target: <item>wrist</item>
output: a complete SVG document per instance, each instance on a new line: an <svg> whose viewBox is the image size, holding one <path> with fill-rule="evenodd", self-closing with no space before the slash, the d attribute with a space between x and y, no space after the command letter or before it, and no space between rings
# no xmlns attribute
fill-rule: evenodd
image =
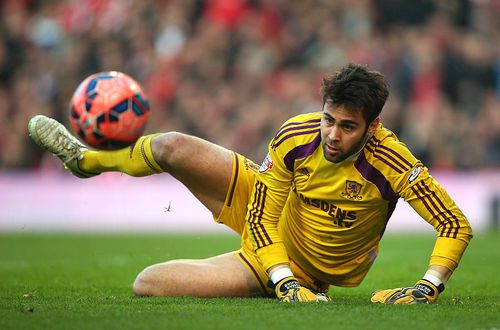
<svg viewBox="0 0 500 330"><path fill-rule="evenodd" d="M276 284L282 280L288 277L294 277L293 273L288 265L280 265L269 270L268 274L270 279L273 284Z"/></svg>
<svg viewBox="0 0 500 330"><path fill-rule="evenodd" d="M439 272L435 270L429 268L423 277L423 280L425 280L429 282L435 286L438 290L440 292L444 291L445 285L445 281L443 281L443 278Z"/></svg>
<svg viewBox="0 0 500 330"><path fill-rule="evenodd" d="M437 299L438 295L444 291L444 285L442 284L436 287L435 285L427 280L423 279L421 279L415 284L415 288L422 292L423 294L427 296L427 298L431 297L432 298Z"/></svg>

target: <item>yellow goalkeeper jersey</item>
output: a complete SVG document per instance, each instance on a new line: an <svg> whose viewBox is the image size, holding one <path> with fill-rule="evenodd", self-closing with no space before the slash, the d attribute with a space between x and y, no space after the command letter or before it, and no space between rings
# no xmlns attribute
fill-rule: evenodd
<svg viewBox="0 0 500 330"><path fill-rule="evenodd" d="M262 265L266 270L275 265L289 262L289 257L306 272L318 280L340 286L355 286L359 284L377 256L379 242L399 198L409 203L421 217L436 229L438 236L430 261L430 265L442 265L454 271L472 235L470 226L466 218L445 191L394 134L380 124L373 136L358 155L339 163L332 163L325 159L321 145L320 127L321 113L311 113L297 116L285 122L269 144L269 152L257 175L246 218L247 229L255 251Z"/></svg>

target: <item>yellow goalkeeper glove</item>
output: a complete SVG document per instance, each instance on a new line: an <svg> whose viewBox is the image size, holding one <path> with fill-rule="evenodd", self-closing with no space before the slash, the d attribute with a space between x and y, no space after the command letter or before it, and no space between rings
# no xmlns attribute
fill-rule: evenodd
<svg viewBox="0 0 500 330"><path fill-rule="evenodd" d="M316 294L301 285L295 277L286 277L279 281L275 286L275 291L278 298L281 302L286 302L290 303L297 302L319 302L320 300Z"/></svg>
<svg viewBox="0 0 500 330"><path fill-rule="evenodd" d="M414 287L408 287L376 291L372 294L371 301L375 303L390 304L403 304L426 303L432 303L436 301L439 295L444 289L444 285L435 286L434 284L424 279L418 281Z"/></svg>

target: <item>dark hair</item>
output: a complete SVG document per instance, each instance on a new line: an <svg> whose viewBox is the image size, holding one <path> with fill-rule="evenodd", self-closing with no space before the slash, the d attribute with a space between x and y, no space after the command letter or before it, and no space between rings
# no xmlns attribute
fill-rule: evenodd
<svg viewBox="0 0 500 330"><path fill-rule="evenodd" d="M327 103L336 106L342 105L348 109L354 111L361 110L363 116L368 124L372 122L380 113L385 103L389 93L389 85L386 79L380 72L374 71L369 71L366 65L356 64L352 63L331 75L324 78L321 90L323 98L323 104Z"/></svg>

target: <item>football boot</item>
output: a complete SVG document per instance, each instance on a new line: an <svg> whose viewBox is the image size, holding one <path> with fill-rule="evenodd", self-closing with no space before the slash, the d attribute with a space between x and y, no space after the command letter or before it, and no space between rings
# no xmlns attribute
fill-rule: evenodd
<svg viewBox="0 0 500 330"><path fill-rule="evenodd" d="M88 148L84 145L64 127L65 126L53 119L42 115L36 115L30 119L28 126L29 135L36 144L60 158L63 163L65 168L71 172L75 176L81 178L90 178L99 174L85 172L79 168L78 161L83 158L83 154Z"/></svg>

